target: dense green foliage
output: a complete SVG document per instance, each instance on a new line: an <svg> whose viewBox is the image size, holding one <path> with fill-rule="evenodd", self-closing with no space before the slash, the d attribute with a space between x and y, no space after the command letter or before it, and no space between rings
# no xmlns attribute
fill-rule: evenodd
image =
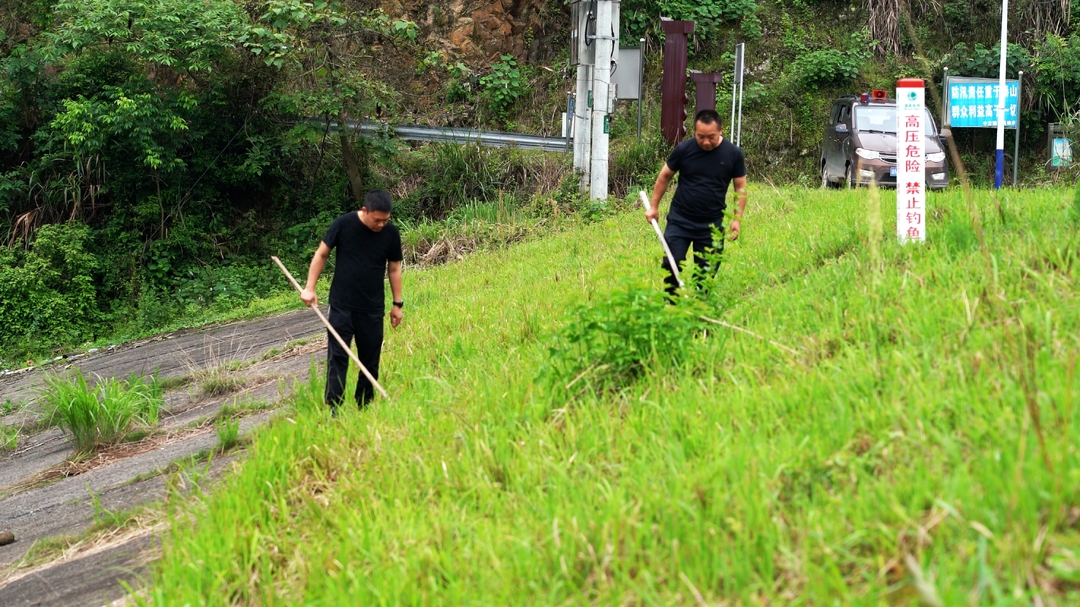
<svg viewBox="0 0 1080 607"><path fill-rule="evenodd" d="M352 208L367 188L386 187L399 203L397 217L406 227L427 226L473 208L501 208L539 219L553 213L574 212L602 218L613 205L580 200L565 157L442 146L410 147L384 136L366 137L331 124L374 118L554 133L563 96L574 78L556 44L525 57L505 54L467 57L430 45L434 26L425 3L410 14L387 14L360 0L92 0L0 1L0 227L7 250L0 254L3 300L0 328L0 367L100 340L130 337L227 312L283 286L265 260L272 253L301 268L332 218ZM935 7L914 3L915 24L882 9L892 4L806 0L629 0L622 5L623 39L648 38L645 139L637 143L631 104L621 104L614 121L610 191L618 198L651 179L668 149L658 136L660 15L696 21L690 68L729 71L735 43L747 42L747 75L742 133L752 179L812 184L826 106L835 95L891 86L897 76L922 75L937 86L947 65L955 75L994 75L996 68L997 5L979 0L951 0ZM1039 185L1061 178L1043 168L1046 121L1061 121L1075 140L1080 139L1080 24L1052 2L1013 7L1009 75L1025 71L1022 180ZM958 131L954 139L975 183L985 183L992 175L992 132ZM565 7L557 1L544 4L539 30L566 27ZM718 105L725 120L732 100L728 85L719 86ZM411 242L431 244L427 235L413 235Z"/></svg>
<svg viewBox="0 0 1080 607"><path fill-rule="evenodd" d="M731 73L736 43L746 42L746 80L743 106L742 141L752 178L764 176L777 181L813 184L823 128L830 102L838 96L877 89L892 90L898 77L921 77L928 81L928 105L936 116L945 67L954 76L997 77L1000 3L977 0L953 0L943 3L825 2L817 0L751 0L737 3L683 2L664 0L635 0L622 3L623 37L633 40L642 35L661 45L660 16L695 20L696 30L690 45L690 69ZM1046 172L1046 122L1068 123L1073 140L1080 140L1077 102L1080 98L1080 33L1076 2L1050 4L1010 3L1007 77L1016 78L1024 70L1021 134L1021 179L1028 184L1053 182L1061 177ZM994 136L992 129L960 129L954 132L954 142L975 183L993 182ZM726 121L732 106L730 79L718 88L717 105ZM656 67L652 94L659 96L659 71Z"/></svg>
<svg viewBox="0 0 1080 607"><path fill-rule="evenodd" d="M95 305L97 291L93 279L97 266L97 260L85 250L90 229L65 225L49 225L41 228L33 245L27 250L0 248L0 298L4 303L0 310L0 325L4 326L5 346L29 348L33 340L44 334L59 340L78 340L93 326L100 312Z"/></svg>
<svg viewBox="0 0 1080 607"><path fill-rule="evenodd" d="M693 332L704 329L699 316L706 308L689 299L678 306L671 305L667 294L646 279L638 278L626 282L618 288L570 311L568 324L552 339L551 357L543 373L556 389L563 387L568 390L583 379L586 385L594 384L605 386L610 381L616 385L652 370L676 369L696 352Z"/></svg>
<svg viewBox="0 0 1080 607"><path fill-rule="evenodd" d="M489 99L489 105L494 113L502 119L506 119L510 110L522 95L525 83L522 77L522 73L512 55L502 55L499 62L493 64L489 73L480 78L480 83L483 88L484 94Z"/></svg>
<svg viewBox="0 0 1080 607"><path fill-rule="evenodd" d="M650 316L613 332L642 337L655 327L685 332L662 346L688 349L685 357L619 377L548 390L535 377L551 357L547 337L595 320L618 320L622 305L648 315L668 314L637 286L641 280L660 290L660 249L638 210L516 248L405 275L412 311L387 340L381 376L393 399L331 421L322 404L320 380L296 387L293 409L256 436L238 473L179 511L144 602L160 605L301 604L1012 604L1073 604L1080 599L1080 423L1075 380L1080 351L1080 307L1075 286L1080 268L1080 234L1068 220L1072 188L1002 193L950 191L929 196L928 243L900 246L890 233L895 217L884 193L752 187L741 239L726 249L720 281L707 301L720 319L756 335L711 325L707 337Z"/></svg>

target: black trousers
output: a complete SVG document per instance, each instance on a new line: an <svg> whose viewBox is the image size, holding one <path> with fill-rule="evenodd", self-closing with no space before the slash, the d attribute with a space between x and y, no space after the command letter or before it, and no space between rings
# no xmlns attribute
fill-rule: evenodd
<svg viewBox="0 0 1080 607"><path fill-rule="evenodd" d="M341 310L331 307L328 319L331 325L348 345L355 340L358 357L374 378L378 379L381 350L384 328L384 314ZM348 354L328 331L328 342L327 375L325 394L325 400L333 412L343 401L347 374L350 358ZM356 403L362 408L374 398L374 388L370 381L360 372L355 393Z"/></svg>
<svg viewBox="0 0 1080 607"><path fill-rule="evenodd" d="M709 268L705 253L710 252L723 252L724 240L722 236L718 245L715 249L712 233L714 227L723 234L722 222L699 222L688 219L673 211L668 214L664 235L676 263L680 265L685 259L692 243L694 250L694 262L702 272L716 271L717 268ZM667 292L674 297L678 287L678 282L668 260L666 254L661 266L669 272L664 281Z"/></svg>

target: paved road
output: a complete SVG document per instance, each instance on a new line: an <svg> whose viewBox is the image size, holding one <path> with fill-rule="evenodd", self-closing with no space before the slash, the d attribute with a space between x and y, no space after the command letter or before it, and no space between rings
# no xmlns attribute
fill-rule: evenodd
<svg viewBox="0 0 1080 607"><path fill-rule="evenodd" d="M153 474L176 462L215 448L218 440L212 426L199 423L214 416L224 405L237 401L278 402L284 395L279 392L282 379L306 380L313 360L322 361L325 331L316 316L306 309L267 318L174 333L73 359L67 364L0 378L0 399L30 404L22 413L0 418L0 424L23 424L41 412L37 400L47 372L62 372L67 368L78 368L88 377L123 377L156 373L160 379L184 376L237 361L247 362L241 373L247 386L239 393L217 398L203 398L196 385L189 385L167 394L159 435L102 456L100 465L44 484L34 482L62 468L68 470L73 452L69 439L56 428L20 438L19 449L0 456L0 531L15 531L17 542L0 548L0 606L33 606L101 605L125 596L120 582L137 583L147 575L147 564L157 552L157 534L144 530L117 534L31 570L19 564L35 540L85 532L95 521L95 506L117 513L165 496L165 476ZM242 435L273 418L273 411L262 411L241 420ZM217 478L231 457L216 457L206 479ZM307 345L296 345L297 340L308 340Z"/></svg>

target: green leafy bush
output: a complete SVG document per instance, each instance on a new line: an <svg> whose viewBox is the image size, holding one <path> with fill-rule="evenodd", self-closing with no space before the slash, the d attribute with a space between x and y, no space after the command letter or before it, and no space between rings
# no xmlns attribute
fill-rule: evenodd
<svg viewBox="0 0 1080 607"><path fill-rule="evenodd" d="M695 350L694 332L701 327L699 303L689 298L673 306L659 282L638 277L625 279L612 291L599 295L595 301L580 306L569 312L570 321L558 333L542 374L559 386L568 386L584 380L594 384L606 385L617 384L639 375L651 367L669 368L677 367L690 358Z"/></svg>
<svg viewBox="0 0 1080 607"><path fill-rule="evenodd" d="M757 7L757 0L627 0L622 3L620 19L627 37L634 39L646 36L658 25L658 17L662 16L678 20L690 20L695 22L696 26L695 36L707 38L718 30L719 26L726 22L735 22L753 15ZM760 21L756 26L760 31Z"/></svg>
<svg viewBox="0 0 1080 607"><path fill-rule="evenodd" d="M797 50L798 55L786 71L788 75L803 86L815 90L819 88L845 85L858 78L863 65L872 55L873 44L868 31L864 29L854 32L837 48L826 48L810 50L802 43L801 28L796 27L787 18L785 30L788 46Z"/></svg>
<svg viewBox="0 0 1080 607"><path fill-rule="evenodd" d="M492 65L491 72L479 79L483 92L483 96L487 103L489 110L501 120L505 120L508 116L510 111L524 92L526 84L522 72L513 56L508 54L501 56L501 60Z"/></svg>
<svg viewBox="0 0 1080 607"><path fill-rule="evenodd" d="M1074 33L1068 39L1050 34L1038 45L1033 60L1036 78L1036 90L1058 114L1060 120L1061 114L1080 110L1080 33ZM1011 54L1013 44L1009 46Z"/></svg>
<svg viewBox="0 0 1080 607"><path fill-rule="evenodd" d="M793 65L793 69L798 75L800 81L811 88L816 89L820 86L832 86L839 85L852 81L858 77L862 61L867 57L860 53L845 52L835 49L821 49L806 53L797 58Z"/></svg>
<svg viewBox="0 0 1080 607"><path fill-rule="evenodd" d="M81 372L77 370L71 377L50 376L45 379L47 387L42 396L46 401L51 421L73 436L78 452L92 451L96 446L113 444L122 440L136 424L151 427L157 425L160 408L163 402L162 391L155 378L146 379L133 376L126 380L104 378L91 388Z"/></svg>
<svg viewBox="0 0 1080 607"><path fill-rule="evenodd" d="M32 339L54 343L76 343L86 340L92 333L97 316L96 293L93 276L97 264L94 257L85 250L91 235L87 226L74 224L43 225L37 232L36 239L27 251L0 248L0 299L5 303L0 309L0 346L6 351L27 347Z"/></svg>
<svg viewBox="0 0 1080 607"><path fill-rule="evenodd" d="M998 78L1000 66L1000 50L997 46L987 47L977 43L971 49L965 43L959 43L953 47L945 61L951 72L969 77ZM1018 44L1008 44L1006 55L1006 77L1011 78L1017 78L1020 70L1030 73L1032 60L1030 53L1022 46Z"/></svg>

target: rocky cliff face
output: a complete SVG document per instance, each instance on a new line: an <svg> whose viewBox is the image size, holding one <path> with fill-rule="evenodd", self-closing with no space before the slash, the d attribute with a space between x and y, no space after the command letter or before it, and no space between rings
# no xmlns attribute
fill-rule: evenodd
<svg viewBox="0 0 1080 607"><path fill-rule="evenodd" d="M451 57L492 59L506 53L530 61L541 61L554 55L559 48L557 36L565 32L569 9L561 0L385 0L383 8L389 15L405 17L417 23L421 31L421 41L432 49L444 49Z"/></svg>

